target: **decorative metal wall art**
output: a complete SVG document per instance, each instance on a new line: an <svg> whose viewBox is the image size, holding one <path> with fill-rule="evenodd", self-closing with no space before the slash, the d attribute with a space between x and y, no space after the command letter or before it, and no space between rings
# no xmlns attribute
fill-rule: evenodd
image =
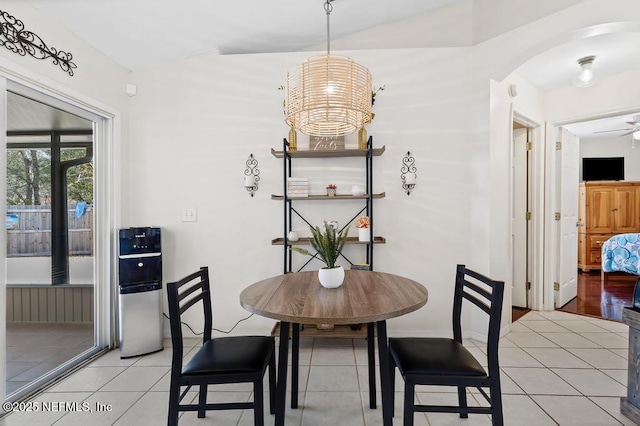
<svg viewBox="0 0 640 426"><path fill-rule="evenodd" d="M72 62L73 56L71 53L60 50L53 47L48 47L40 37L32 32L24 29L24 23L8 13L0 10L0 45L15 53L25 57L28 54L34 58L43 60L48 58L52 58L53 64L57 65L71 76L74 75L73 69L77 68L76 64Z"/></svg>
<svg viewBox="0 0 640 426"><path fill-rule="evenodd" d="M258 161L254 157L251 153L246 162L246 167L244 173L245 178L244 183L244 187L250 194L252 198L258 189L260 178L259 176L260 172L258 168Z"/></svg>
<svg viewBox="0 0 640 426"><path fill-rule="evenodd" d="M415 160L409 150L402 160L401 175L402 186L408 196L415 187L417 183L417 169L415 165Z"/></svg>

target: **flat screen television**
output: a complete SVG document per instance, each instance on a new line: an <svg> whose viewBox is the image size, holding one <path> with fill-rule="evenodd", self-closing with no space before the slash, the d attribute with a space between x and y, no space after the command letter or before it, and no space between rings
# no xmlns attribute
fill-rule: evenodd
<svg viewBox="0 0 640 426"><path fill-rule="evenodd" d="M592 158L583 158L582 168L583 180L586 181L605 181L607 180L620 181L624 180L624 157L596 157Z"/></svg>

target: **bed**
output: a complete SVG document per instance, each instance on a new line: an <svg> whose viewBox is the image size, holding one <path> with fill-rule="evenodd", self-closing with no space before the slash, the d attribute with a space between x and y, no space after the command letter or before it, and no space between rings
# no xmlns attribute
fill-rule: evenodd
<svg viewBox="0 0 640 426"><path fill-rule="evenodd" d="M606 273L611 272L624 272L638 276L640 276L640 263L639 259L640 253L640 233L631 233L629 234L621 234L613 236L603 243L602 248L602 278L606 280Z"/></svg>

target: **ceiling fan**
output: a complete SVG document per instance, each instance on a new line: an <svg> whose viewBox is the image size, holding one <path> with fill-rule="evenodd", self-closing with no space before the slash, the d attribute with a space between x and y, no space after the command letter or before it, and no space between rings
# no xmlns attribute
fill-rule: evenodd
<svg viewBox="0 0 640 426"><path fill-rule="evenodd" d="M632 121L627 121L626 123L633 127L632 128L618 129L599 131L593 132L596 133L602 133L611 132L624 131L626 132L620 135L621 136L626 136L637 132L640 131L640 115L635 115L632 117Z"/></svg>

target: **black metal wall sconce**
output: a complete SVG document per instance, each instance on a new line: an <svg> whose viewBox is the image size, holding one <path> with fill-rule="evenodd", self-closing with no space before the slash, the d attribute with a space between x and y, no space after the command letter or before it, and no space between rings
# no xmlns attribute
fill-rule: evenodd
<svg viewBox="0 0 640 426"><path fill-rule="evenodd" d="M13 52L23 56L29 55L37 59L44 60L50 57L54 65L57 65L71 76L75 75L73 69L77 68L76 64L72 62L73 56L71 53L56 49L55 47L48 47L44 41L37 35L31 31L26 30L23 22L5 11L0 10L0 45Z"/></svg>
<svg viewBox="0 0 640 426"><path fill-rule="evenodd" d="M258 161L254 157L251 153L246 162L246 167L244 171L244 187L250 194L252 198L257 190L258 190L260 178L259 176L260 172L258 168Z"/></svg>
<svg viewBox="0 0 640 426"><path fill-rule="evenodd" d="M415 187L417 183L417 169L415 165L415 160L409 150L402 159L401 176L402 186L408 196Z"/></svg>

